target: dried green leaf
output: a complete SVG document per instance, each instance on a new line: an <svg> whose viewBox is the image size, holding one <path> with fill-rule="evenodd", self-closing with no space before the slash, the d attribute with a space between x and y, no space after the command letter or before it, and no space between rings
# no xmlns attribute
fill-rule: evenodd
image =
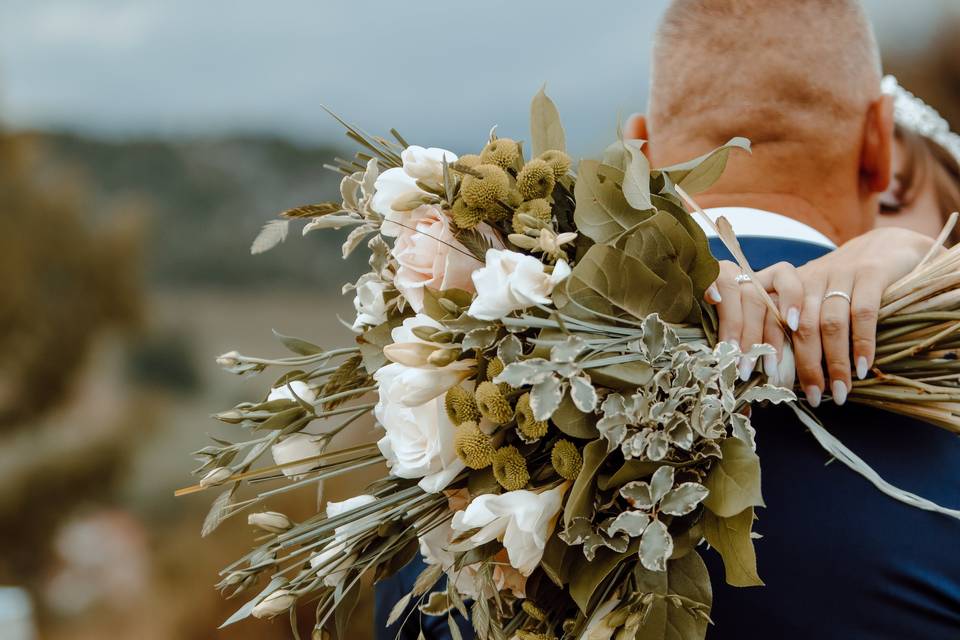
<svg viewBox="0 0 960 640"><path fill-rule="evenodd" d="M637 140L625 140L623 144L629 158L629 162L625 170L622 187L625 199L635 209L643 211L652 208L650 197L650 168L648 160L642 151L643 141Z"/></svg>
<svg viewBox="0 0 960 640"><path fill-rule="evenodd" d="M737 438L727 438L720 444L722 458L714 462L704 484L710 492L703 504L715 514L721 517L732 517L751 507L764 505L761 493L761 479L760 462L756 453L745 443Z"/></svg>
<svg viewBox="0 0 960 640"><path fill-rule="evenodd" d="M719 179L725 168L731 149L741 149L750 153L750 141L741 137L737 137L730 140L724 145L690 161L662 168L661 172L667 174L672 182L691 195L695 195L709 188Z"/></svg>
<svg viewBox="0 0 960 640"><path fill-rule="evenodd" d="M287 349L296 354L308 356L322 353L323 349L319 346L308 341L298 338L289 336L282 334L275 330L272 330L273 335L280 340Z"/></svg>
<svg viewBox="0 0 960 640"><path fill-rule="evenodd" d="M558 110L553 102L545 93L543 86L531 102L531 138L533 155L537 156L546 151L550 150L565 151L565 136Z"/></svg>
<svg viewBox="0 0 960 640"><path fill-rule="evenodd" d="M704 536L709 544L721 555L724 564L726 580L731 586L739 587L760 586L764 584L758 575L756 554L751 534L754 518L754 509L751 507L732 517L722 518L709 511L704 511L703 524Z"/></svg>
<svg viewBox="0 0 960 640"><path fill-rule="evenodd" d="M607 167L594 160L584 159L579 164L577 181L574 188L576 204L574 219L578 232L599 243L608 242L650 216L653 211L641 211L633 208L624 195L623 190L614 179L601 175L601 169L608 173L613 173L623 180L623 173L611 167Z"/></svg>

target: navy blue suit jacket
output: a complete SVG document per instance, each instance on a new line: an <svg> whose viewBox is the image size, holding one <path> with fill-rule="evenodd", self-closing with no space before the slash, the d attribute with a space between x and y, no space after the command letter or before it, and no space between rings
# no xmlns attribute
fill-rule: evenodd
<svg viewBox="0 0 960 640"><path fill-rule="evenodd" d="M828 456L787 408L755 410L753 419L762 466L763 492L767 508L759 510L755 530L764 536L756 542L759 571L765 587L738 589L725 585L722 564L716 553L702 549L715 589L710 640L960 640L960 521L903 505L880 493L870 483L838 462L825 466ZM841 408L824 407L819 413L827 427L889 482L948 507L960 507L960 438L938 428L906 418L849 404ZM744 237L740 243L755 270L783 260L799 265L825 254L825 248L799 241ZM394 638L396 627L385 634L381 626L392 603L408 591L418 570L408 566L408 573L378 589L378 638ZM428 638L450 638L443 619L434 619L438 624L424 630ZM720 259L732 259L723 247L712 240L713 253Z"/></svg>

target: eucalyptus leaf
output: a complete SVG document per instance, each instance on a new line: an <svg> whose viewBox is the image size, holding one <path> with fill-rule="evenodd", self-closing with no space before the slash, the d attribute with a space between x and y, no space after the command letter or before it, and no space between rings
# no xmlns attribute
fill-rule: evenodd
<svg viewBox="0 0 960 640"><path fill-rule="evenodd" d="M305 340L298 338L284 335L275 330L272 330L273 335L280 340L286 348L295 353L307 356L323 353L323 349L319 346Z"/></svg>
<svg viewBox="0 0 960 640"><path fill-rule="evenodd" d="M625 170L622 189L626 200L633 208L641 211L652 208L650 196L650 165L645 155L642 151L643 141L635 140L625 140L623 144L629 158L629 162Z"/></svg>
<svg viewBox="0 0 960 640"><path fill-rule="evenodd" d="M531 102L531 139L533 156L537 156L549 150L565 151L565 135L558 111L555 104L545 93L543 86Z"/></svg>
<svg viewBox="0 0 960 640"><path fill-rule="evenodd" d="M581 411L575 404L569 393L563 399L551 419L557 428L566 435L574 438L585 439L593 439L598 437L599 433L596 427L596 418L594 414Z"/></svg>
<svg viewBox="0 0 960 640"><path fill-rule="evenodd" d="M621 310L639 319L655 311L655 300L668 292L668 284L639 260L611 246L597 244L591 247L574 268L564 284L566 294L571 300L561 307L561 311L568 311L573 315L578 315L576 303L588 309L612 316ZM624 281L632 284L628 287L621 285Z"/></svg>
<svg viewBox="0 0 960 640"><path fill-rule="evenodd" d="M763 582L758 575L756 554L751 534L754 518L754 508L749 508L736 515L728 518L722 518L709 511L704 511L703 526L704 536L709 544L720 554L723 560L727 584L737 587L762 586Z"/></svg>
<svg viewBox="0 0 960 640"><path fill-rule="evenodd" d="M750 152L750 141L740 136L732 139L722 146L692 160L679 164L663 168L659 171L668 175L671 181L691 195L695 195L709 188L719 179L725 168L731 149L739 149Z"/></svg>
<svg viewBox="0 0 960 640"><path fill-rule="evenodd" d="M592 518L594 509L595 485L595 476L606 458L607 453L605 441L599 440L593 440L586 445L583 450L583 462L581 470L571 489L564 508L563 522L565 527L570 525L573 519L577 517Z"/></svg>
<svg viewBox="0 0 960 640"><path fill-rule="evenodd" d="M600 173L602 165L594 160L584 159L579 163L577 181L574 188L576 204L574 219L578 232L599 243L608 242L652 215L652 211L639 211L630 205L617 181ZM617 175L623 181L623 173L611 167L605 167L608 171Z"/></svg>
<svg viewBox="0 0 960 640"><path fill-rule="evenodd" d="M722 455L720 460L715 461L704 483L709 493L703 504L711 511L721 517L732 517L751 507L764 505L760 487L761 474L759 457L748 445L738 438L725 438L720 446Z"/></svg>
<svg viewBox="0 0 960 640"><path fill-rule="evenodd" d="M712 601L712 593L709 574L699 554L694 552L668 562L667 572L646 572L638 574L640 591L661 596L654 599L636 635L634 640L702 640L706 635L708 622L706 617L696 615L686 607L676 607L668 603L667 597L674 595L700 605L705 613L709 611Z"/></svg>

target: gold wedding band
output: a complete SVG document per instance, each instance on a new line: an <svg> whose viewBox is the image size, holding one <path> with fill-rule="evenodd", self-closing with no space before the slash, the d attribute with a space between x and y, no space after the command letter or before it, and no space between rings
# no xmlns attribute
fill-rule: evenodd
<svg viewBox="0 0 960 640"><path fill-rule="evenodd" d="M846 292L837 290L827 292L823 298L823 302L832 297L839 297L844 299L850 304L852 304L852 300L850 295Z"/></svg>

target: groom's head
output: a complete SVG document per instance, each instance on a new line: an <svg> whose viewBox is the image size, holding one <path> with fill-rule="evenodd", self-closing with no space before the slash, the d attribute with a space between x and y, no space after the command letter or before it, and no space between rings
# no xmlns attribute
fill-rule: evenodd
<svg viewBox="0 0 960 640"><path fill-rule="evenodd" d="M738 135L750 138L754 145L754 159L736 159L718 189L730 193L762 189L809 194L814 187L826 200L859 202L858 211L846 210L848 221L836 220L831 235L843 239L871 227L878 194L885 189L889 176L892 123L889 101L881 98L879 54L870 24L857 0L674 0L666 13L656 38L648 126L649 152L655 165L662 166L700 154Z"/></svg>

